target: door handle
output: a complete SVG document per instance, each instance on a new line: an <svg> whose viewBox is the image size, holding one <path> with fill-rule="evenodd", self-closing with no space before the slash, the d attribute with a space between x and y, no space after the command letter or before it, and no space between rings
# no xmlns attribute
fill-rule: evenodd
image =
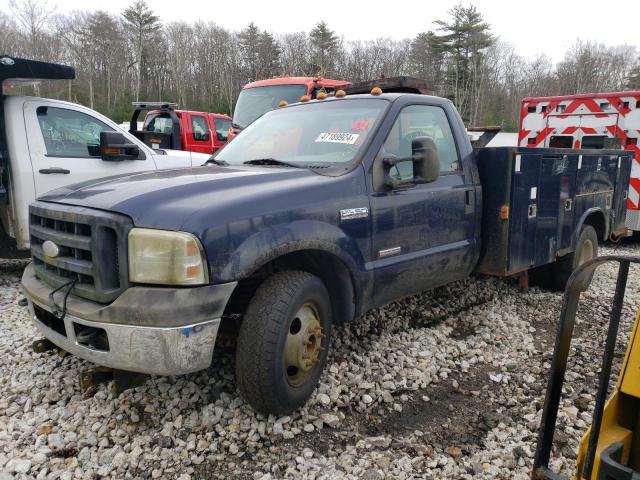
<svg viewBox="0 0 640 480"><path fill-rule="evenodd" d="M39 173L44 174L70 174L70 170L62 168L56 167L52 167L50 168L45 169L41 169L40 168Z"/></svg>
<svg viewBox="0 0 640 480"><path fill-rule="evenodd" d="M469 189L465 191L465 214L473 213L474 209L474 207L475 191Z"/></svg>

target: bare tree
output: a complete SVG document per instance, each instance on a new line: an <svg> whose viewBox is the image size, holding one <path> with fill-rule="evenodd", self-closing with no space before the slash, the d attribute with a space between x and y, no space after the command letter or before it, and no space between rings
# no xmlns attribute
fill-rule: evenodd
<svg viewBox="0 0 640 480"><path fill-rule="evenodd" d="M87 104L119 121L130 118L131 101L143 97L178 102L182 108L231 113L241 88L248 82L277 75L325 75L352 81L400 75L414 75L426 80L436 94L453 99L467 123L501 125L510 131L516 128L523 97L594 91L608 91L629 88L640 89L640 64L637 48L577 41L557 66L547 57L524 58L510 45L493 36L489 25L475 7L457 5L446 17L413 38L398 41L385 38L375 38L359 41L346 41L321 21L309 32L302 31L276 36L251 24L237 33L210 22L170 22L164 25L143 0L134 1L119 17L103 11L56 14L46 0L11 0L12 17L0 12L0 53L69 64L76 68L76 80L61 82L45 82L39 87L45 95Z"/></svg>
<svg viewBox="0 0 640 480"><path fill-rule="evenodd" d="M46 57L46 30L50 25L50 21L55 11L55 7L49 7L47 0L10 0L10 6L14 16L26 36L26 54L32 58L42 59Z"/></svg>

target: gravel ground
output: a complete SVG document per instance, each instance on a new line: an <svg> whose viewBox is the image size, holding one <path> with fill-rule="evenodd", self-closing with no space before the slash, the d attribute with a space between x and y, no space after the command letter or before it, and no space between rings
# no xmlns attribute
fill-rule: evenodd
<svg viewBox="0 0 640 480"><path fill-rule="evenodd" d="M330 479L486 478L525 479L529 477L562 295L534 288L522 292L515 284L491 278L476 277L377 309L360 320L334 332L332 354L318 390L305 408L295 414L281 418L258 416L239 398L233 379L233 349L220 345L208 371L181 377L153 377L145 385L114 397L108 384L99 386L94 397L84 400L78 385L79 372L91 365L74 357L62 359L53 353L35 354L30 349L36 332L24 307L20 307L19 278L25 262L0 260L0 478L163 478ZM590 420L607 315L615 283L615 268L603 267L583 301L559 424L553 466L567 474L574 468L576 446ZM617 358L622 358L634 312L640 305L640 268L632 268ZM640 255L638 243L615 248L617 253ZM614 253L609 246L600 253Z"/></svg>

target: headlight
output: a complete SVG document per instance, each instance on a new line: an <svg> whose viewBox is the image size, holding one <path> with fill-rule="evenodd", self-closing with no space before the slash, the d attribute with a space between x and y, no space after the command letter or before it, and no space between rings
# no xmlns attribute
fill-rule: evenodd
<svg viewBox="0 0 640 480"><path fill-rule="evenodd" d="M158 284L169 285L198 285L208 283L208 274L201 245L197 238L189 233L139 228L134 228L129 232L128 241L129 281L136 283Z"/></svg>

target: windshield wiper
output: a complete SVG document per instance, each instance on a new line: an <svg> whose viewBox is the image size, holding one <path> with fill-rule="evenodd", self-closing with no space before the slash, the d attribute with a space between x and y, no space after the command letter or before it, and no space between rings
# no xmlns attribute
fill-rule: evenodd
<svg viewBox="0 0 640 480"><path fill-rule="evenodd" d="M209 158L204 164L205 165L213 164L221 166L226 166L230 165L225 161L220 159L220 160L213 157Z"/></svg>
<svg viewBox="0 0 640 480"><path fill-rule="evenodd" d="M272 158L261 158L259 159L255 159L243 162L243 164L248 165L263 165L280 166L284 166L296 168L301 168L301 165L296 164L292 163L286 162Z"/></svg>

